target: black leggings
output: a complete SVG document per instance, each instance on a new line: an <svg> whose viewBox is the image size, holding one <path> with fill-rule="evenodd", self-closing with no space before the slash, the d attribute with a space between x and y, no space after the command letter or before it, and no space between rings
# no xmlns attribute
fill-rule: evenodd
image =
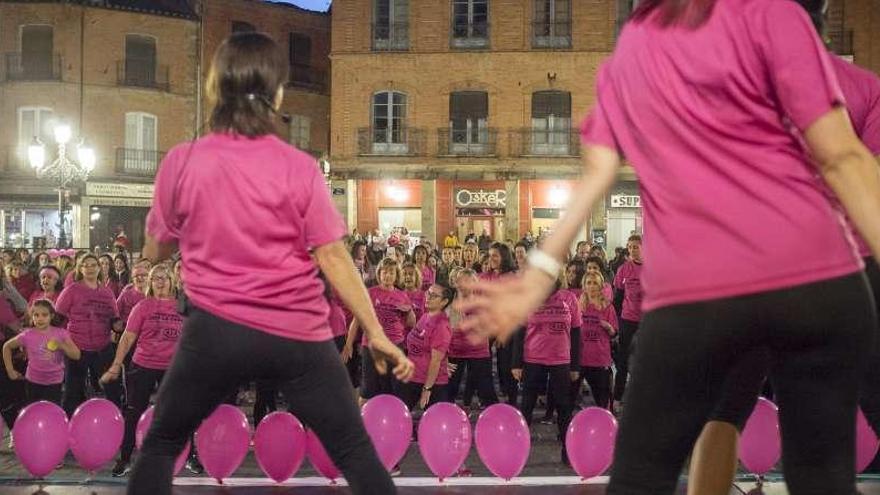
<svg viewBox="0 0 880 495"><path fill-rule="evenodd" d="M622 319L621 321L617 352L615 355L615 365L616 371L614 385L613 396L614 400L619 401L623 398L629 374L629 364L636 335L640 326L640 322Z"/></svg>
<svg viewBox="0 0 880 495"><path fill-rule="evenodd" d="M126 462L130 461L135 445L135 436L137 424L141 416L148 407L150 398L153 393L160 385L166 370L150 369L132 363L131 367L125 372L126 386L126 405L124 413L125 421L125 432L120 453L120 459Z"/></svg>
<svg viewBox="0 0 880 495"><path fill-rule="evenodd" d="M732 366L755 349L766 346L771 356L771 377L780 411L785 478L791 495L850 495L855 493L855 416L859 376L877 324L874 306L864 275L858 274L772 292L662 308L645 314L634 359L634 373L629 385L618 437L608 494L673 494L684 462L719 397L724 380Z"/></svg>
<svg viewBox="0 0 880 495"><path fill-rule="evenodd" d="M90 376L99 379L108 369L112 363L115 356L112 343L98 351L81 351L81 357L78 361L65 358L66 367L64 381L64 392L62 400L62 406L69 418L79 405L86 400L87 381ZM122 411L123 393L122 385L118 380L102 385L105 397L112 402Z"/></svg>
<svg viewBox="0 0 880 495"><path fill-rule="evenodd" d="M454 402L457 398L463 376L466 374L466 383L463 406L469 407L471 402L473 390L476 390L482 406L487 407L498 402L498 398L494 386L492 374L492 361L490 356L486 358L450 358L448 362L457 365L456 371L450 376L448 386L448 393L450 401Z"/></svg>
<svg viewBox="0 0 880 495"><path fill-rule="evenodd" d="M253 421L255 429L258 426L264 417L278 409L276 400L277 390L277 383L273 380L257 380L255 386L255 399L253 407Z"/></svg>
<svg viewBox="0 0 880 495"><path fill-rule="evenodd" d="M367 434L351 392L351 385L332 340L321 342L297 341L276 336L225 320L202 310L191 308L173 362L160 387L154 419L128 484L128 495L170 495L172 486L172 472L175 459L199 424L243 381L254 379L277 379L292 413L317 435L335 464L339 467L355 494L394 494L396 490L388 473L381 464Z"/></svg>
<svg viewBox="0 0 880 495"><path fill-rule="evenodd" d="M577 404L578 395L582 381L586 381L594 400L596 406L602 408L607 409L610 407L612 371L609 367L581 367L580 379L572 384L572 394L573 404Z"/></svg>
<svg viewBox="0 0 880 495"><path fill-rule="evenodd" d="M366 400L370 399L378 395L385 394L393 395L399 398L402 397L402 383L395 378L390 372L382 376L376 369L372 354L367 347L361 346L360 350L362 358L362 386L360 390L360 396ZM398 344L398 347L405 352L402 344Z"/></svg>
<svg viewBox="0 0 880 495"><path fill-rule="evenodd" d="M539 394L545 385L552 391L553 405L557 413L558 440L563 440L571 417L572 405L570 399L570 365L544 365L528 363L523 363L523 394L521 411L527 423L531 426L533 411Z"/></svg>
<svg viewBox="0 0 880 495"><path fill-rule="evenodd" d="M496 361L499 385L501 391L506 397L506 403L517 407L517 403L519 392L519 385L512 375L511 370L513 362L513 338L501 347L495 346L496 352Z"/></svg>
<svg viewBox="0 0 880 495"><path fill-rule="evenodd" d="M413 410L419 402L424 385L421 383L410 382L401 384L401 399L409 410ZM444 402L452 402L448 395L448 385L438 385L436 384L432 386L432 390L428 405L425 407L425 411L431 406L437 403Z"/></svg>
<svg viewBox="0 0 880 495"><path fill-rule="evenodd" d="M862 376L860 391L860 404L867 419L874 431L880 434L880 327L878 327L877 336L868 359L868 363ZM869 258L865 259L866 266L866 273L873 291L876 309L880 314L880 267L875 259Z"/></svg>
<svg viewBox="0 0 880 495"><path fill-rule="evenodd" d="M25 385L27 403L30 404L40 401L47 401L60 406L62 395L62 384L43 385L30 382L26 382Z"/></svg>

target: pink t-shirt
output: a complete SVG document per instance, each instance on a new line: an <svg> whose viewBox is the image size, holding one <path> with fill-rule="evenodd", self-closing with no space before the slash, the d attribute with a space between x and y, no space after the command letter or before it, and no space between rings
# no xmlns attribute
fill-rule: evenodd
<svg viewBox="0 0 880 495"><path fill-rule="evenodd" d="M348 334L347 332L346 316L340 303L334 298L329 299L329 317L328 319L332 335L334 338Z"/></svg>
<svg viewBox="0 0 880 495"><path fill-rule="evenodd" d="M641 309L643 294L641 283L641 275L643 264L628 260L618 270L614 282L615 287L624 290L624 299L621 314L622 318L630 321L639 322L641 319L642 313Z"/></svg>
<svg viewBox="0 0 880 495"><path fill-rule="evenodd" d="M71 269L67 274L65 277L63 285L65 287L67 287L75 283L75 269Z"/></svg>
<svg viewBox="0 0 880 495"><path fill-rule="evenodd" d="M64 354L58 344L70 338L69 332L62 328L50 327L43 331L32 328L25 329L19 334L18 338L27 355L28 361L25 377L27 381L41 385L55 385L63 382L65 369ZM56 344L55 350L50 350L48 345L51 340Z"/></svg>
<svg viewBox="0 0 880 495"><path fill-rule="evenodd" d="M38 290L32 293L28 301L28 306L32 305L35 301L43 299L49 300L54 304L58 298L59 294L58 292L48 294L41 290Z"/></svg>
<svg viewBox="0 0 880 495"><path fill-rule="evenodd" d="M0 325L8 325L15 322L21 320L15 313L13 306L6 298L0 297Z"/></svg>
<svg viewBox="0 0 880 495"><path fill-rule="evenodd" d="M560 290L567 299L568 305L572 312L572 327L578 327L582 319L581 308L579 302L581 296L582 290L574 288Z"/></svg>
<svg viewBox="0 0 880 495"><path fill-rule="evenodd" d="M312 157L269 135L254 139L214 133L200 139L193 145L186 143L174 147L164 159L157 176L153 204L147 219L147 231L161 242L178 241L182 256L186 293L194 305L225 319L282 337L305 341L325 341L332 337L328 321L329 307L323 294L324 286L317 276L318 269L310 256L310 249L341 240L346 233L345 224L334 206L320 169Z"/></svg>
<svg viewBox="0 0 880 495"><path fill-rule="evenodd" d="M603 310L591 305L583 310L583 316L581 330L581 340L580 365L586 367L608 367L612 365L611 346L611 338L606 330L599 322L604 321L608 323L617 331L618 322L614 306L609 302Z"/></svg>
<svg viewBox="0 0 880 495"><path fill-rule="evenodd" d="M850 63L835 55L831 55L831 60L847 104L847 109L855 131L866 146L875 156L880 156L880 78L875 73ZM861 256L866 257L871 255L870 248L864 240L853 227L854 237Z"/></svg>
<svg viewBox="0 0 880 495"><path fill-rule="evenodd" d="M396 289L385 290L379 286L375 286L368 289L368 293L379 321L386 335L392 343L399 344L405 341L405 325L408 313L401 311L397 308L404 306L412 306L410 299L404 291ZM367 346L367 340L365 332L362 339L362 345Z"/></svg>
<svg viewBox="0 0 880 495"><path fill-rule="evenodd" d="M146 295L137 290L133 284L128 284L121 292L117 299L117 305L121 319L127 322L132 310L136 304L145 299Z"/></svg>
<svg viewBox="0 0 880 495"><path fill-rule="evenodd" d="M64 288L57 300L55 306L57 312L65 316L68 320L66 328L70 333L74 343L83 351L96 351L104 349L109 344L112 326L112 320L119 317L116 299L108 287L99 287L93 290L80 282L76 282Z"/></svg>
<svg viewBox="0 0 880 495"><path fill-rule="evenodd" d="M449 357L460 359L474 359L491 358L491 353L488 337L482 336L475 330L464 331L459 328L452 328L452 336L449 351Z"/></svg>
<svg viewBox="0 0 880 495"><path fill-rule="evenodd" d="M422 285L421 289L426 292L436 281L436 273L434 269L427 265L421 269L422 281Z"/></svg>
<svg viewBox="0 0 880 495"><path fill-rule="evenodd" d="M415 314L417 322L425 312L426 294L424 290L414 290L412 291L405 291L413 307Z"/></svg>
<svg viewBox="0 0 880 495"><path fill-rule="evenodd" d="M432 350L436 350L445 354L441 363L437 377L434 384L443 385L448 384L448 351L452 337L452 333L446 313L442 311L434 315L428 314L423 315L413 330L406 336L407 357L413 362L415 369L411 382L425 384L430 363Z"/></svg>
<svg viewBox="0 0 880 495"><path fill-rule="evenodd" d="M546 365L554 365L571 364L571 329L573 325L572 310L569 304L570 297L560 290L551 295L545 303L534 313L529 317L526 330L523 359L526 363Z"/></svg>
<svg viewBox="0 0 880 495"><path fill-rule="evenodd" d="M639 179L644 216L644 252L649 260L642 277L644 311L671 305L777 290L854 273L864 266L846 236L842 212L824 196L822 179L787 123L802 131L844 101L830 58L803 8L788 0L717 0L709 19L697 29L663 28L656 22L656 11L643 21L626 23L612 57L605 63L597 78L597 102L581 131L585 146L599 145L620 151L633 164Z"/></svg>
<svg viewBox="0 0 880 495"><path fill-rule="evenodd" d="M143 300L134 307L127 321L126 332L132 333L138 337L135 351L132 361L139 366L146 368L158 370L164 370L169 367L182 331L183 317L177 312L177 301L173 299L158 299L150 297Z"/></svg>

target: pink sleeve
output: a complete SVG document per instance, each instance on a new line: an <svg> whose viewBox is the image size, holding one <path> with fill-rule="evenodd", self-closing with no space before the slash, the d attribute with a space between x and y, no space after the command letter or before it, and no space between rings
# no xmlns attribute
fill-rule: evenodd
<svg viewBox="0 0 880 495"><path fill-rule="evenodd" d="M303 216L305 228L304 229L306 245L311 248L322 246L342 239L346 233L346 228L341 216L334 205L324 178L319 172L317 164L315 164L311 173L311 181L305 189L308 202Z"/></svg>
<svg viewBox="0 0 880 495"><path fill-rule="evenodd" d="M610 304L606 307L606 311L605 311L607 319L606 321L617 331L619 330L619 324L614 305Z"/></svg>
<svg viewBox="0 0 880 495"><path fill-rule="evenodd" d="M105 288L108 292L110 297L109 297L115 318L119 318L120 317L119 308L117 302L116 296L110 288Z"/></svg>
<svg viewBox="0 0 880 495"><path fill-rule="evenodd" d="M591 112L583 122L581 128L581 140L584 145L600 145L618 151L620 148L608 118L607 107L611 102L613 91L606 79L609 68L609 61L600 68L596 84L596 102Z"/></svg>
<svg viewBox="0 0 880 495"><path fill-rule="evenodd" d="M613 286L618 289L623 289L627 273L627 266L628 266L625 262L618 270L616 274L613 282Z"/></svg>
<svg viewBox="0 0 880 495"><path fill-rule="evenodd" d="M870 89L869 106L863 129L861 131L861 139L868 149L876 156L880 156L880 78L875 77L871 79L872 83Z"/></svg>
<svg viewBox="0 0 880 495"><path fill-rule="evenodd" d="M447 320L442 319L435 330L432 339L431 346L432 350L435 350L447 353L451 343L452 333L451 329Z"/></svg>
<svg viewBox="0 0 880 495"><path fill-rule="evenodd" d="M187 154L191 145L187 144L184 148L178 147L174 149L163 159L155 180L153 202L146 221L146 232L160 242L171 242L179 238L179 218L175 206L175 192L179 180L178 155L182 152Z"/></svg>
<svg viewBox="0 0 880 495"><path fill-rule="evenodd" d="M754 27L755 41L762 56L777 99L785 113L799 130L804 131L818 119L836 107L845 103L844 97L827 51L804 9L794 2L776 0L761 3L749 21Z"/></svg>
<svg viewBox="0 0 880 495"><path fill-rule="evenodd" d="M68 316L73 302L73 290L74 286L66 286L59 295L55 303L55 308L56 312L63 315Z"/></svg>
<svg viewBox="0 0 880 495"><path fill-rule="evenodd" d="M144 319L144 314L146 310L146 304L142 304L147 300L137 304L132 310L125 325L125 331L137 335L140 333Z"/></svg>

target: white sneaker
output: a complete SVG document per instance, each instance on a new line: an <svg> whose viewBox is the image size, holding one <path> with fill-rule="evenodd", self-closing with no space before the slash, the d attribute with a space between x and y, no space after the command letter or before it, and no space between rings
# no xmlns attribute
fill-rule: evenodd
<svg viewBox="0 0 880 495"><path fill-rule="evenodd" d="M14 437L10 434L9 438L8 447L10 451L14 450Z"/></svg>

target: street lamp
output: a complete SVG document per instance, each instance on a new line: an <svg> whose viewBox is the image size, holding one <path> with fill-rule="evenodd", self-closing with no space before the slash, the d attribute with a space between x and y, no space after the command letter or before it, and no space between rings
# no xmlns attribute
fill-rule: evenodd
<svg viewBox="0 0 880 495"><path fill-rule="evenodd" d="M28 159L31 167L35 170L38 177L53 179L58 187L59 200L58 204L59 216L59 236L57 242L57 247L69 247L64 227L64 222L68 189L71 184L77 182L85 182L96 165L96 155L93 149L85 145L82 139L77 146L77 161L70 160L67 153L67 146L72 136L72 131L69 125L61 123L55 126L53 130L53 135L58 148L57 158L46 167L46 150L42 142L36 137L28 148Z"/></svg>

